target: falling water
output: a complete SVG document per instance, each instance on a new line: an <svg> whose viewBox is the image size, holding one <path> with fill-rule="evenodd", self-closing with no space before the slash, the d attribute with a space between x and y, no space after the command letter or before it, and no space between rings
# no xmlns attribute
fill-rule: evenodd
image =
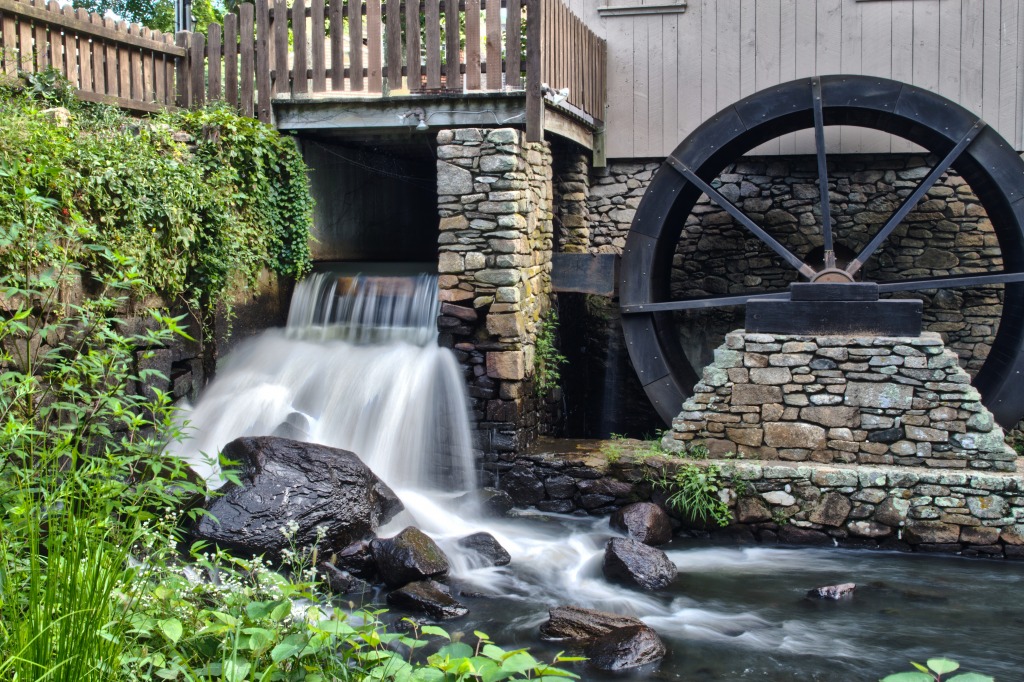
<svg viewBox="0 0 1024 682"><path fill-rule="evenodd" d="M667 551L681 575L666 591L641 592L607 583L600 570L606 540L613 533L604 519L527 513L515 519L484 519L452 502L456 494L475 486L463 377L451 352L436 346L437 278L341 277L338 272L322 271L296 286L287 327L249 341L225 359L216 378L189 416L193 437L179 449L195 463L199 452L214 453L235 437L276 434L348 449L356 453L399 494L407 510L379 531L382 537L414 524L432 536L452 560L451 582L471 610L470 621L455 627L484 630L499 641L544 650L535 633L552 605L571 604L634 615L656 628L673 651L657 671L647 671L641 679L741 680L830 680L873 679L906 667L906 659L943 653L1001 676L1012 658L999 653L1017 645L1013 633L1023 623L1004 596L1024 589L1024 571L934 557L912 557L833 550L695 547L679 539ZM480 531L490 532L513 556L509 567L491 567L458 545L458 538ZM850 605L812 604L802 598L809 587L851 580L868 585ZM949 639L966 625L982 636ZM621 679L586 669L586 680ZM216 466L197 467L216 481Z"/></svg>
<svg viewBox="0 0 1024 682"><path fill-rule="evenodd" d="M285 330L271 330L239 347L219 366L218 376L188 416L192 437L178 448L215 484L217 468L197 453L215 454L227 443L240 436L280 435L355 451L392 488L463 491L476 487L463 380L457 363L449 350L436 346L438 303L436 276L397 277L343 276L334 270L318 271L296 286Z"/></svg>

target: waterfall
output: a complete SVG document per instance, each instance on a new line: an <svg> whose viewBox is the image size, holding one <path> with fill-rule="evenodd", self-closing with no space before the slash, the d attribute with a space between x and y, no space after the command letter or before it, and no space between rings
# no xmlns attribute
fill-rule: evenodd
<svg viewBox="0 0 1024 682"><path fill-rule="evenodd" d="M476 487L464 384L460 368L450 350L438 347L436 321L439 310L436 276L350 276L328 269L314 273L295 287L285 330L272 330L244 343L223 360L216 377L195 407L187 413L189 438L174 448L214 484L218 485L217 466L208 460L232 439L243 436L278 435L351 450L393 488L458 492Z"/></svg>

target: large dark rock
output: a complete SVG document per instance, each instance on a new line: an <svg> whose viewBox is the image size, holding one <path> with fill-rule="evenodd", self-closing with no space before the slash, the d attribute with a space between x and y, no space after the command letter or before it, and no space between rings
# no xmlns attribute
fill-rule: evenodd
<svg viewBox="0 0 1024 682"><path fill-rule="evenodd" d="M611 581L634 585L647 590L661 589L667 587L677 576L677 568L663 551L648 546L635 540L623 538L612 538L607 544L604 557L603 570L605 577Z"/></svg>
<svg viewBox="0 0 1024 682"><path fill-rule="evenodd" d="M316 567L322 585L335 594L343 594L364 593L370 591L370 585L363 580L342 569L328 562L322 562Z"/></svg>
<svg viewBox="0 0 1024 682"><path fill-rule="evenodd" d="M808 591L807 596L812 598L838 600L852 596L856 587L856 583L843 583L839 584L819 587Z"/></svg>
<svg viewBox="0 0 1024 682"><path fill-rule="evenodd" d="M515 504L508 492L494 488L483 488L478 490L471 491L457 498L456 503L464 509L471 509L487 516L498 517L505 517Z"/></svg>
<svg viewBox="0 0 1024 682"><path fill-rule="evenodd" d="M591 641L614 630L627 627L643 625L642 621L634 617L620 615L574 606L559 606L549 610L549 620L540 626L540 634L544 639L555 640L564 640L574 643L583 644Z"/></svg>
<svg viewBox="0 0 1024 682"><path fill-rule="evenodd" d="M204 515L192 529L193 536L242 553L279 555L280 551L291 546L312 547L319 544L323 551L341 548L372 535L377 528L404 508L397 497L354 453L321 445L273 437L238 438L224 447L223 454L229 459L239 462L241 486L229 483L207 508L213 517ZM318 530L323 527L323 540L318 543Z"/></svg>
<svg viewBox="0 0 1024 682"><path fill-rule="evenodd" d="M610 523L612 527L627 533L632 538L647 545L659 545L669 542L672 537L672 530L670 518L662 508L650 502L638 502L619 509L611 516Z"/></svg>
<svg viewBox="0 0 1024 682"><path fill-rule="evenodd" d="M641 624L614 630L593 640L585 647L584 652L591 665L604 670L624 670L655 663L664 658L667 650L659 635L649 626Z"/></svg>
<svg viewBox="0 0 1024 682"><path fill-rule="evenodd" d="M538 479L530 468L522 466L516 466L504 474L499 483L500 488L509 494L515 505L522 507L527 507L535 505L546 497L544 484Z"/></svg>
<svg viewBox="0 0 1024 682"><path fill-rule="evenodd" d="M418 611L440 620L447 620L462 617L469 613L469 609L452 597L443 585L432 580L412 582L387 594L387 601L390 605L405 610Z"/></svg>
<svg viewBox="0 0 1024 682"><path fill-rule="evenodd" d="M411 582L433 577L445 577L449 569L448 559L434 541L417 528L408 527L392 538L374 540L369 543L381 577L389 587L398 587Z"/></svg>
<svg viewBox="0 0 1024 682"><path fill-rule="evenodd" d="M378 567L371 548L370 540L360 540L336 552L329 557L335 565L353 575L368 581L377 582L379 578Z"/></svg>
<svg viewBox="0 0 1024 682"><path fill-rule="evenodd" d="M479 532L460 539L457 544L461 547L472 550L489 565L496 566L508 565L511 561L511 556L491 534L484 532Z"/></svg>

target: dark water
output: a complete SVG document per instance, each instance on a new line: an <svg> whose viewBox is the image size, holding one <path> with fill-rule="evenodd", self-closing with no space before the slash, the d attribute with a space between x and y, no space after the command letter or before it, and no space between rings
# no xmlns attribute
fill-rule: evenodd
<svg viewBox="0 0 1024 682"><path fill-rule="evenodd" d="M943 656L958 660L964 669L995 676L1000 682L1024 680L1024 562L984 560L946 556L838 549L714 546L681 539L664 548L681 572L667 591L649 593L607 584L601 576L602 547L608 535L607 522L548 517L518 522L525 535L562 536L560 543L544 550L539 544L519 555L507 569L460 572L464 592L485 591L495 596L461 598L472 611L468 619L450 624L452 630L483 630L504 647L525 646L539 656L551 656L560 649L540 642L536 632L550 605L574 604L638 616L660 633L671 652L659 667L626 674L609 674L583 667L575 669L586 680L706 680L823 681L876 680L888 674L911 669L908 661ZM856 582L854 597L837 602L806 599L808 589L843 582Z"/></svg>

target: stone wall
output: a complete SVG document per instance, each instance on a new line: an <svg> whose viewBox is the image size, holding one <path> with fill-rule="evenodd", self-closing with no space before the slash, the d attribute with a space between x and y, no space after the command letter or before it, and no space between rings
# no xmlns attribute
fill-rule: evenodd
<svg viewBox="0 0 1024 682"><path fill-rule="evenodd" d="M524 132L509 128L441 130L438 135L438 203L440 214L439 257L439 281L442 309L439 324L442 344L452 347L465 370L479 448L486 451L514 451L533 440L544 425L545 404L535 396L533 384L535 342L543 314L550 308L550 275L553 240L552 162L549 147L543 143L526 143Z"/></svg>
<svg viewBox="0 0 1024 682"><path fill-rule="evenodd" d="M716 456L730 452L765 459L979 469L1016 470L1016 453L1004 443L1004 433L980 402L980 396L953 353L944 348L937 333L906 338L756 334L739 331L728 334L723 346L715 350L716 361L704 368L702 377L663 440L664 448L678 453L699 440Z"/></svg>
<svg viewBox="0 0 1024 682"><path fill-rule="evenodd" d="M590 189L589 168L590 164L588 155L573 144L554 150L554 190L555 204L554 225L558 251L568 253L587 253L590 246L589 211L588 204Z"/></svg>
<svg viewBox="0 0 1024 682"><path fill-rule="evenodd" d="M936 277L1001 268L1002 260L991 224L970 187L956 173L945 174L863 269L864 280L883 281L914 277ZM686 222L676 256L672 287L675 297L697 297L785 289L797 273L720 208L702 199ZM821 263L822 255L816 165L813 157L749 157L727 167L714 183L720 192L797 255ZM830 198L840 264L857 254L937 161L919 155L829 156ZM961 290L952 289L913 293L925 302L925 329L941 333L946 344L959 355L961 364L973 374L988 356L1001 313L1002 287L992 286ZM607 169L593 169L590 191L591 251L620 253L637 206L660 162L612 162ZM730 330L743 326L741 308L677 313L684 351L698 369L712 360L711 352Z"/></svg>

